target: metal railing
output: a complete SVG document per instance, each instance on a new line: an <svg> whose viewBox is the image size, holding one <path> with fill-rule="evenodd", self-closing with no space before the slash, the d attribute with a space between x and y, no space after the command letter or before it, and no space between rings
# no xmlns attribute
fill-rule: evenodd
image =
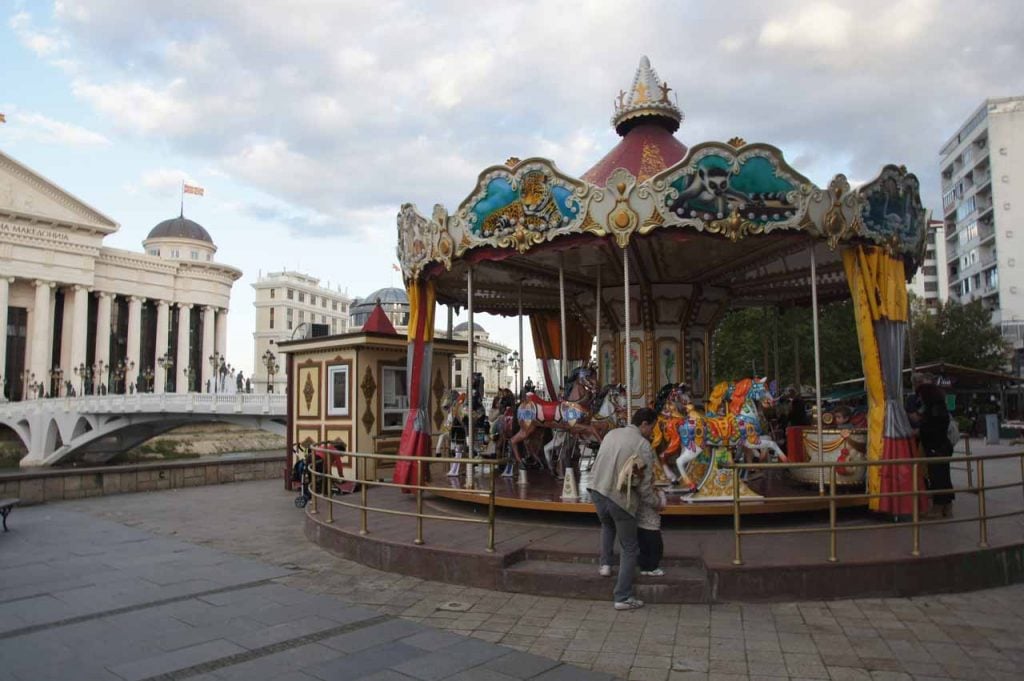
<svg viewBox="0 0 1024 681"><path fill-rule="evenodd" d="M987 513L986 492L1003 489L1016 488L1024 489L1024 452L971 456L968 440L967 450L963 456L937 457L924 457L871 461L813 461L794 463L734 463L724 466L734 472L733 479L734 565L742 565L742 536L828 533L828 562L838 562L838 538L841 533L871 530L912 528L912 543L910 555L920 557L920 527L958 523L977 522L979 530L978 547L988 548L988 520L1024 515L1024 504L1014 511L991 514ZM740 472L745 470L786 471L794 468L827 469L828 486L820 497L828 498L828 525L814 527L743 529L741 525L741 505L763 502L763 498L740 497ZM888 522L863 525L841 526L837 524L837 500L869 499L912 497L912 510L910 522ZM892 492L837 493L837 468L865 467L865 479L870 467L903 466L910 465L912 472L912 489ZM920 515L921 498L934 494L956 492L977 493L978 512L976 516L938 519L922 519ZM945 463L966 463L968 486L936 490L920 489L922 465ZM1021 481L985 486L985 461L1018 459L1021 475ZM809 497L803 496L770 497L772 502L787 502L806 501ZM976 467L977 485L973 482L972 465Z"/></svg>
<svg viewBox="0 0 1024 681"><path fill-rule="evenodd" d="M327 523L334 523L334 506L338 505L357 510L360 514L360 535L370 534L368 518L370 512L416 518L416 536L413 542L418 545L424 544L423 521L428 520L482 524L488 525L487 552L493 552L495 544L495 484L499 463L492 459L456 457L429 457L352 452L344 452L324 447L311 447L314 456L323 456L328 463L324 466L325 471L317 471L315 465L311 469L312 514L319 514L318 499L327 504ZM486 519L423 513L423 492L451 492L452 488L430 486L423 483L424 470L434 463L448 464L457 462L469 467L465 478L470 485L475 485L474 466L481 466L482 471L489 469L489 481L485 488L463 487L461 492L488 498L488 510ZM365 472L369 461L380 462L393 462L408 461L415 465L415 483L399 483L371 480ZM370 486L415 491L416 511L412 512L368 504ZM333 474L330 463L332 457L352 457L356 459L354 479ZM334 495L333 488L335 483L352 482L359 487L360 503L344 501Z"/></svg>

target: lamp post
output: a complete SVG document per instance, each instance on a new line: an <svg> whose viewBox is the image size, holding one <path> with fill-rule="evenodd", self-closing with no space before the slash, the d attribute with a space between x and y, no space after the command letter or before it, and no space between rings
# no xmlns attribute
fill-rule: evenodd
<svg viewBox="0 0 1024 681"><path fill-rule="evenodd" d="M152 367L147 367L144 373L143 371L142 377L145 381L146 387L146 392L152 392L152 386L155 374Z"/></svg>
<svg viewBox="0 0 1024 681"><path fill-rule="evenodd" d="M274 393L273 384L273 377L278 371L278 366L275 354L268 349L262 356L262 361L266 369L267 375L267 393Z"/></svg>
<svg viewBox="0 0 1024 681"><path fill-rule="evenodd" d="M186 392L191 392L193 389L195 374L196 373L194 367L190 364L183 368L183 374L185 375L187 383L186 384Z"/></svg>
<svg viewBox="0 0 1024 681"><path fill-rule="evenodd" d="M22 379L22 399L29 399L31 389L32 396L34 397L35 374L29 370L25 370Z"/></svg>
<svg viewBox="0 0 1024 681"><path fill-rule="evenodd" d="M60 367L55 365L49 372L50 382L50 395L53 397L60 397L60 389L63 375L63 371Z"/></svg>
<svg viewBox="0 0 1024 681"><path fill-rule="evenodd" d="M133 370L135 366L135 362L133 361L126 362L121 359L113 373L115 381L115 391L116 393L117 384L121 383L121 394L124 394L128 392L126 381L127 374Z"/></svg>
<svg viewBox="0 0 1024 681"><path fill-rule="evenodd" d="M497 376L496 381L497 391L504 387L504 376L506 365L506 360L503 354L492 358L491 363L492 368L495 370Z"/></svg>
<svg viewBox="0 0 1024 681"><path fill-rule="evenodd" d="M85 395L87 386L91 379L93 374L93 370L83 362L78 367L73 367L73 371L80 381L79 392L80 395Z"/></svg>
<svg viewBox="0 0 1024 681"><path fill-rule="evenodd" d="M157 364L164 373L164 378L163 391L166 393L168 389L168 372L175 362L171 357L169 352L165 352L165 354L157 358Z"/></svg>
<svg viewBox="0 0 1024 681"><path fill-rule="evenodd" d="M94 378L92 384L92 394L99 392L106 394L109 390L109 379L111 368L111 364L106 364L101 359L94 368Z"/></svg>
<svg viewBox="0 0 1024 681"><path fill-rule="evenodd" d="M514 371L514 384L516 387L517 393L521 393L521 388L519 385L519 379L518 379L521 361L518 351L513 351L509 356L508 361L509 367Z"/></svg>
<svg viewBox="0 0 1024 681"><path fill-rule="evenodd" d="M212 392L216 393L219 373L219 368L223 360L219 352L215 352L207 358L211 368Z"/></svg>

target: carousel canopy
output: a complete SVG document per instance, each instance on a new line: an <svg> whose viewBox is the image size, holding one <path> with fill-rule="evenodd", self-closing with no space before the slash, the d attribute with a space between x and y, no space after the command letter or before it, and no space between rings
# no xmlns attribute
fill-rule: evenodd
<svg viewBox="0 0 1024 681"><path fill-rule="evenodd" d="M467 300L467 269L472 265L475 310L508 315L517 313L520 290L525 314L559 312L559 267L564 269L568 315L594 330L597 282L601 281L602 326L621 331L624 321L623 260L630 260L630 318L649 327L712 326L730 306L809 304L811 296L810 267L812 249L817 263L818 296L821 301L850 297L839 250L852 244L879 245L906 262L909 277L923 257L926 214L920 202L917 178L898 165L885 165L876 179L854 190L843 175L837 175L826 188L819 188L787 163L779 148L735 138L726 143L708 141L689 148L673 136L684 116L645 56L628 91L620 91L612 121L623 140L582 177L570 177L545 158L515 159L483 170L473 190L452 214L438 204L429 218L407 203L398 214L398 254L406 281L431 281L438 302L464 308Z"/></svg>

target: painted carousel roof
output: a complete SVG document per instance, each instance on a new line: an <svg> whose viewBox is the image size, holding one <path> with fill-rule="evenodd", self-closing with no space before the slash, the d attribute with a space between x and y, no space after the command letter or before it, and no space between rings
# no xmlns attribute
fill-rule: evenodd
<svg viewBox="0 0 1024 681"><path fill-rule="evenodd" d="M433 279L439 302L463 307L466 300L466 268L474 268L474 304L477 310L515 315L521 288L525 313L559 310L558 269L564 269L568 301L582 320L594 300L597 279L608 289L622 279L625 257L645 298L673 309L663 315L667 320L702 323L711 312L695 309L691 301L717 301L721 305L807 304L810 298L810 253L816 257L820 301L848 297L839 249L857 243L882 245L908 262L908 277L923 259L926 214L920 202L917 178L899 165L886 165L874 180L854 190L843 175L839 175L821 189L788 164L779 149L764 143L747 144L743 139L698 144L688 149L671 135L683 117L647 60L643 59L629 94L621 93L613 122L624 140L580 179L564 174L548 159L530 158L484 169L473 190L453 214L436 205L429 219L407 203L398 214L398 253L405 279ZM648 144L662 155L658 162Z"/></svg>

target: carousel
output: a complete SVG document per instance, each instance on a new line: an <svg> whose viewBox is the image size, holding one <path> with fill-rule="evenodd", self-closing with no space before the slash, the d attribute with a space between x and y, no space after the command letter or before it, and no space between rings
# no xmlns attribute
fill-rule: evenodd
<svg viewBox="0 0 1024 681"><path fill-rule="evenodd" d="M906 283L923 258L926 221L916 178L900 165L885 165L876 179L856 189L840 174L822 189L791 167L778 148L737 138L688 146L675 136L685 118L676 98L644 56L629 87L616 96L612 124L622 140L588 172L573 178L544 158L511 159L482 171L475 187L453 213L438 204L428 216L406 203L398 214L398 253L410 302L409 345L410 412L399 449L402 455L429 456L435 451L433 434L463 422L466 432L441 444L442 451L468 441L476 454L493 450L494 465L448 469L452 498L481 499L463 490L483 486L480 475L499 475L498 506L588 512L587 470L603 434L641 407L654 406L661 414L653 443L661 461L656 472L670 495L666 514L732 513L732 459L787 460L764 428L763 409L776 399L763 377L733 377L712 383L710 344L720 319L733 307L810 306L814 311L818 414L822 414L817 318L818 305L852 297L868 397L867 428L835 427L820 418L802 437L801 453L809 458L862 457L872 460L912 456L911 429L903 411L900 381L908 315ZM519 317L519 357L527 325L543 372L544 400L517 384L496 399L490 419L482 419L465 396L442 397L430 393L435 308L439 304L467 310L470 326L477 311ZM743 482L744 513L799 511L820 507L821 469L802 468L800 474ZM911 488L899 465L849 471L848 488L881 493ZM898 514L909 499L891 496L866 502L875 510ZM403 462L396 467L395 482L413 483L416 468ZM772 503L772 496L792 497L795 488L806 490L806 502Z"/></svg>

